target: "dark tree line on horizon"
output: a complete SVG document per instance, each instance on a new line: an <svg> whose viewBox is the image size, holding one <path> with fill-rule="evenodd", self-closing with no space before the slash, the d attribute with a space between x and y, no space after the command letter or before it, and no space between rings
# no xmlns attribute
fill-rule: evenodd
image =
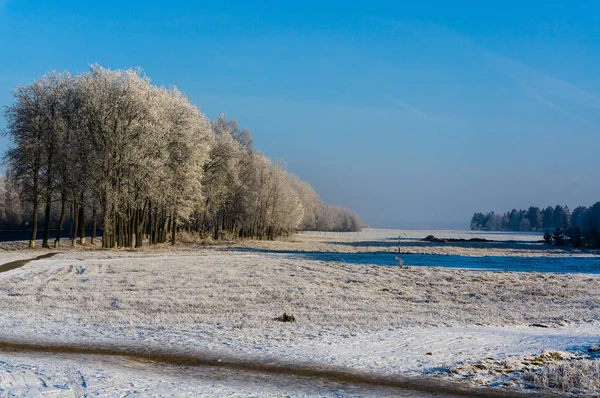
<svg viewBox="0 0 600 398"><path fill-rule="evenodd" d="M543 209L532 207L526 210L518 210L514 209L504 214L498 214L493 212L483 213L475 213L471 220L471 230L528 232L533 231L545 231L545 242L557 245L570 244L577 247L582 246L588 246L600 249L600 202L589 207L580 206L571 211L568 206L547 207Z"/></svg>
<svg viewBox="0 0 600 398"><path fill-rule="evenodd" d="M26 86L17 86L13 93L14 103L5 108L6 130L12 144L5 156L8 176L0 178L0 230L27 228L31 233L30 246L34 247L38 229L43 231L43 246L50 247L50 232L54 231L54 247L59 245L62 231L68 226L72 245L86 244L86 230L91 230L91 243L95 243L97 231L102 235L102 247L140 247L143 242L155 244L169 241L174 244L182 232L199 238L226 239L244 238L271 239L301 230L358 231L363 225L355 213L339 207L325 206L310 185L288 172L281 163L273 161L254 149L251 133L223 115L211 122L178 89L153 86L139 69L111 70L95 65L88 72L73 76L67 73L50 73Z"/></svg>

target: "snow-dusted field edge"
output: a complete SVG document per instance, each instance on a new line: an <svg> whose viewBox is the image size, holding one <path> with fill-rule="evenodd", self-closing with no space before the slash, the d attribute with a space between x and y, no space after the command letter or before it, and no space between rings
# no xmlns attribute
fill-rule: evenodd
<svg viewBox="0 0 600 398"><path fill-rule="evenodd" d="M186 350L207 350L228 356L316 363L390 375L430 375L464 381L471 384L527 386L523 380L468 365L492 358L496 360L538 355L547 349L581 355L600 342L598 311L600 304L600 277L589 275L475 272L432 268L400 268L355 265L300 258L278 253L231 251L224 248L129 251L68 250L50 259L35 261L20 269L0 274L0 339L73 343L117 343ZM105 359L34 355L21 353L2 353L0 357L0 385L2 395L27 396L47 393L117 395L241 395L254 394L258 396L369 395L368 389L320 385L312 383L282 384L258 375L249 380L232 381L230 376L184 372L148 369L149 365L114 359L108 364ZM297 323L279 323L272 319L285 311L296 316ZM0 254L0 264L21 258L23 251ZM309 240L328 244L330 236L319 241L313 232ZM386 242L385 238L373 237L371 242ZM302 237L278 244L285 246ZM332 236L342 241L344 233Z"/></svg>

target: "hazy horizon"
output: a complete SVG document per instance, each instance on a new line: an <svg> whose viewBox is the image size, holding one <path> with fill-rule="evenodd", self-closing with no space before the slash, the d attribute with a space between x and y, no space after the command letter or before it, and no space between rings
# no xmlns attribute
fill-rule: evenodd
<svg viewBox="0 0 600 398"><path fill-rule="evenodd" d="M600 185L595 178L600 165L600 95L600 78L596 70L600 60L600 4L588 1L558 5L537 1L528 3L509 1L496 6L475 2L429 2L405 5L382 2L303 2L303 7L246 3L208 4L106 1L100 7L72 0L54 4L37 1L0 0L0 48L5 57L0 65L0 105L11 104L11 90L52 70L80 73L93 63L115 69L140 66L156 85L177 85L211 120L222 112L252 132L256 149L287 164L288 170L310 183L326 203L351 208L371 227L467 229L473 212L503 212L531 206L590 205L600 200ZM6 150L7 138L0 137L0 153Z"/></svg>

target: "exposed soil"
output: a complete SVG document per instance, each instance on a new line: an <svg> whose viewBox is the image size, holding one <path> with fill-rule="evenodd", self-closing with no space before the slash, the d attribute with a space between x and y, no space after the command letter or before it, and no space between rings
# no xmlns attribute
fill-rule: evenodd
<svg viewBox="0 0 600 398"><path fill-rule="evenodd" d="M34 258L28 259L23 259L10 262L0 265L0 273L6 272L22 267L32 261L50 258L59 253L56 252L54 253L47 253Z"/></svg>

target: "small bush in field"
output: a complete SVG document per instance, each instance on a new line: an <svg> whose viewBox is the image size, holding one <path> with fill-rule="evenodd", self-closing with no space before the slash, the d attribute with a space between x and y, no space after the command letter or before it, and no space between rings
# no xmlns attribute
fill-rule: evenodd
<svg viewBox="0 0 600 398"><path fill-rule="evenodd" d="M292 315L284 312L283 314L279 316L274 318L275 321L282 322L289 322L293 323L296 322L295 317Z"/></svg>

